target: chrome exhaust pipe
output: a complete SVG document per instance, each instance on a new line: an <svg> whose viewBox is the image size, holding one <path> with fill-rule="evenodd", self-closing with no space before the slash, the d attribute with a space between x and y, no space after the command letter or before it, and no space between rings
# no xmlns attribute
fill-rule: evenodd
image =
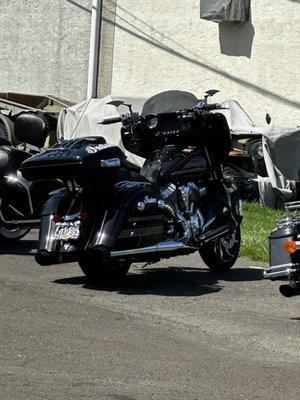
<svg viewBox="0 0 300 400"><path fill-rule="evenodd" d="M132 249L116 251L112 251L111 253L111 257L117 257L130 256L141 255L151 253L158 253L171 251L184 250L196 250L199 248L186 245L182 242L170 241L164 241L152 246L145 247L141 248Z"/></svg>
<svg viewBox="0 0 300 400"><path fill-rule="evenodd" d="M284 264L268 268L269 269L264 270L264 278L266 279L277 280L281 280L290 279L292 274L296 272L296 269L293 267L297 267L297 264L289 263L291 264Z"/></svg>

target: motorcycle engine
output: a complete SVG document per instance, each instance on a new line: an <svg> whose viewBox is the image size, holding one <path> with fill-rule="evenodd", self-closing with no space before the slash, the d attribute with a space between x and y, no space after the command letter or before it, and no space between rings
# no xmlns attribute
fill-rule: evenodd
<svg viewBox="0 0 300 400"><path fill-rule="evenodd" d="M162 190L161 195L164 200L167 207L173 209L173 216L181 226L183 231L185 241L194 238L194 239L201 234L205 221L202 213L199 208L201 204L201 198L206 195L206 187L199 187L193 182L189 182L184 185L178 186L172 183L167 184Z"/></svg>

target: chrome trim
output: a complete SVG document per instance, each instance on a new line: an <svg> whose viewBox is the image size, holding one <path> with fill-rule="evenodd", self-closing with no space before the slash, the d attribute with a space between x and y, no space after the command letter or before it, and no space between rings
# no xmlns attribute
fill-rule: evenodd
<svg viewBox="0 0 300 400"><path fill-rule="evenodd" d="M52 215L48 217L49 221L48 222L48 229L46 239L45 249L50 252L53 250L53 245L55 240L54 238L54 234L53 229L55 229L55 224L53 220ZM51 233L52 232L52 235Z"/></svg>
<svg viewBox="0 0 300 400"><path fill-rule="evenodd" d="M0 210L0 220L7 225L31 225L38 224L40 223L40 219L33 220L28 219L20 220L7 221L3 216L2 212Z"/></svg>
<svg viewBox="0 0 300 400"><path fill-rule="evenodd" d="M275 266L273 266L265 270L264 271L264 279L279 280L284 279L288 279L292 276L290 275L298 270L294 269L298 266L298 264L290 263L286 264L283 264Z"/></svg>
<svg viewBox="0 0 300 400"><path fill-rule="evenodd" d="M132 249L116 251L112 251L111 253L111 257L117 257L140 255L151 253L156 253L172 251L181 250L196 250L199 248L185 245L183 242L169 241L164 241L166 242L161 242L155 245L141 248Z"/></svg>
<svg viewBox="0 0 300 400"><path fill-rule="evenodd" d="M228 233L230 232L230 227L227 225L225 225L210 231L209 230L203 233L202 234L200 237L200 242L204 243L208 243L220 237L224 236Z"/></svg>
<svg viewBox="0 0 300 400"><path fill-rule="evenodd" d="M101 167L106 168L119 167L121 166L121 162L119 158L111 158L113 159L108 159L102 160L100 161Z"/></svg>
<svg viewBox="0 0 300 400"><path fill-rule="evenodd" d="M30 225L39 224L41 220L39 219L33 219L15 220L7 221L4 217L2 212L0 208L0 221L7 225ZM0 198L0 207L1 209L2 199L2 198Z"/></svg>
<svg viewBox="0 0 300 400"><path fill-rule="evenodd" d="M101 226L98 234L97 237L96 241L95 246L99 245L100 242L102 237L102 234L105 222L106 222L106 219L108 212L107 208L104 214Z"/></svg>
<svg viewBox="0 0 300 400"><path fill-rule="evenodd" d="M294 209L300 209L300 201L296 201L292 202L289 202L285 203L285 209L289 210Z"/></svg>
<svg viewBox="0 0 300 400"><path fill-rule="evenodd" d="M17 214L21 217L24 217L24 214L22 213L10 204L8 204L9 209L10 208Z"/></svg>

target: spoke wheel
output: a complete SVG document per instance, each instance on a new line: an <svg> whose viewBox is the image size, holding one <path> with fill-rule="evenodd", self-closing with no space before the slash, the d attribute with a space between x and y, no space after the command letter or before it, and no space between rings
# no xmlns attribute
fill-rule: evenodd
<svg viewBox="0 0 300 400"><path fill-rule="evenodd" d="M218 271L226 271L230 269L235 263L237 259L239 252L241 240L240 231L240 227L236 227L233 232L232 232L227 235L212 242L202 246L199 250L200 255L205 263L211 270Z"/></svg>

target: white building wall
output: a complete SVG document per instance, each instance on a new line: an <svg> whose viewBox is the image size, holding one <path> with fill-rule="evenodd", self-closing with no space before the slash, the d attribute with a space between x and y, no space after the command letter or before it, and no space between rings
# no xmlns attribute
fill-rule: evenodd
<svg viewBox="0 0 300 400"><path fill-rule="evenodd" d="M10 91L37 94L51 94L72 101L77 102L86 99L88 68L91 10L92 0L1 0L0 13L0 92ZM99 95L110 93L114 31L114 25L106 22L107 13L112 23L114 20L113 11L115 7L109 0L104 0L103 49L101 58L103 79Z"/></svg>
<svg viewBox="0 0 300 400"><path fill-rule="evenodd" d="M300 124L299 117L299 66L300 48L299 43L300 17L300 4L298 0L252 0L252 22L237 26L226 24L218 24L200 19L199 14L200 7L199 0L117 0L113 65L112 92L116 94L142 96L150 96L160 91L171 89L180 89L190 91L201 97L206 89L217 88L222 92L215 97L216 102L230 98L238 100L256 122L263 124L266 112L270 114L277 123L290 126Z"/></svg>

